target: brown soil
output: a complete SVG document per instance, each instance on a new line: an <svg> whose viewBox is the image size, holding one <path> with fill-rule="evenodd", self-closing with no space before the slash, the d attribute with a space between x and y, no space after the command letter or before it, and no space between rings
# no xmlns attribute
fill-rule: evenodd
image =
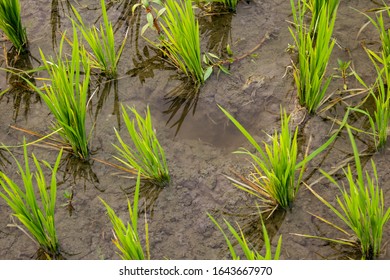
<svg viewBox="0 0 390 280"><path fill-rule="evenodd" d="M285 50L293 41L288 30L291 13L290 2L284 0L240 1L235 15L211 16L204 15L200 18L203 48L223 56L226 43L230 44L235 56L249 55L230 66L230 75L214 73L195 97L179 98L191 91L177 77L177 72L163 62L138 34L145 21L144 14L132 16L131 9L134 2L123 0L109 4L109 16L115 24L118 43L129 27L129 37L120 65L120 78L114 82L101 81L99 91L92 99L88 119L88 127L94 126L91 143L94 158L115 163L113 143L117 142L114 132L114 126L124 132L118 104L135 106L140 113L149 105L159 140L166 153L172 181L166 189L145 185L140 194L145 201L148 222L152 259L224 259L230 257L223 237L207 216L208 211L221 222L223 216L232 222L237 221L257 249L261 248L261 227L253 207L256 201L233 186L224 176L234 170L246 174L250 169L250 163L242 156L231 153L241 147L250 147L245 139L216 106L220 104L237 118L259 141L266 140L266 134L279 127L279 111L281 105L294 114L296 126L302 119L302 111L297 109L293 80L290 70L292 55ZM127 197L132 197L135 181L120 175L116 169L93 160L88 164L78 163L64 157L59 174L58 206L56 220L62 252L66 259L118 259L112 240L111 224L98 197L102 197L123 219L127 220ZM283 235L282 259L341 259L357 257L354 252L327 242L295 236L293 233L340 237L339 233L313 218L308 212L321 215L342 226L329 210L302 186L291 210L277 213L266 223L274 242ZM362 46L362 42L377 50L379 46L377 33L369 26L357 35L367 19L353 8L363 11L379 6L373 1L346 1L341 1L334 34L337 41L328 70L330 74L336 74L337 59L352 60L354 68L369 85L374 80L374 70ZM52 116L36 94L26 91L1 70L0 85L2 90L10 86L14 88L1 97L0 142L9 145L20 145L25 137L30 141L37 139L10 126L23 128L43 134L49 133ZM31 55L20 59L18 67L28 69L38 66L39 48L48 56L54 54L62 31L70 29L68 1L26 0L23 4L23 21L29 37ZM11 211L4 201L0 199L0 259L30 259L35 257L37 246L17 228L9 227ZM330 118L341 119L346 106L339 105L323 113L310 117L300 128L301 150L305 150L311 137L311 150L325 142L335 127ZM348 136L343 132L330 150L322 154L310 164L305 179L309 184L320 178L318 167L330 171L352 155ZM380 151L365 157L374 159L378 168L378 173L388 207L390 199L389 144ZM83 0L79 12L92 23L99 19L99 1ZM333 203L338 192L337 188L322 179L313 188ZM7 152L2 151L0 170L18 180L14 162ZM58 151L38 146L32 146L28 149L41 159L53 163ZM72 216L62 204L66 202L63 192L72 188L74 193ZM360 149L369 151L372 145L367 137L360 135L358 143ZM342 89L342 79L334 79L328 93ZM267 32L271 35L260 48L250 55L250 51L260 42ZM390 240L389 225L385 229L383 245ZM21 160L22 149L13 147L12 152ZM359 84L350 76L349 88L358 88ZM390 259L390 255L385 247L380 259ZM91 83L95 89L100 83L95 76ZM365 122L357 115L356 124ZM342 171L336 172L342 181ZM7 41L4 45L8 50L10 46ZM3 56L2 67L7 65Z"/></svg>

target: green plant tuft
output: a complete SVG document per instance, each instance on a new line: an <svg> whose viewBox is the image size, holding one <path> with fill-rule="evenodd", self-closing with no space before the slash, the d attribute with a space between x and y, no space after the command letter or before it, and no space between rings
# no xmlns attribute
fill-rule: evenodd
<svg viewBox="0 0 390 280"><path fill-rule="evenodd" d="M107 213L112 224L113 228L114 237L113 242L119 250L119 253L118 253L123 260L139 260L150 259L148 236L148 225L145 218L145 230L146 240L145 251L141 242L138 231L138 202L139 198L140 178L140 174L138 173L137 181L135 190L133 207L128 199L128 205L129 217L130 221L125 225L121 219L115 214L115 212L104 200L100 198L101 201L104 205L106 207Z"/></svg>
<svg viewBox="0 0 390 280"><path fill-rule="evenodd" d="M375 144L378 149L384 146L387 141L388 133L388 129L390 118L390 86L389 88L390 80L390 30L385 27L384 11L387 11L387 19L390 19L390 7L383 2L384 6L376 15L376 20L365 14L378 31L381 42L381 51L378 53L366 48L366 51L376 70L377 74L377 78L374 86L370 88L370 93L374 100L375 107L373 119L367 112L372 127L375 139Z"/></svg>
<svg viewBox="0 0 390 280"><path fill-rule="evenodd" d="M136 119L131 121L124 106L122 104L122 115L129 135L135 148L133 148L125 143L117 130L115 129L116 136L121 146L113 145L119 153L115 158L119 161L131 172L139 171L143 178L149 180L158 185L163 186L168 185L170 178L164 151L160 145L153 128L149 107L147 107L145 119L139 115L135 108L130 108L128 107Z"/></svg>
<svg viewBox="0 0 390 280"><path fill-rule="evenodd" d="M178 2L174 0L167 0L164 5L165 11L161 18L162 37L161 42L161 49L169 59L169 61L182 71L196 83L203 84L209 75L209 73L205 72L202 66L202 62L200 46L199 25L194 13L191 0L186 0Z"/></svg>
<svg viewBox="0 0 390 280"><path fill-rule="evenodd" d="M254 170L247 178L240 176L241 182L230 177L228 177L233 183L237 187L260 199L265 212L272 212L278 207L285 209L289 209L299 189L307 163L328 147L334 141L343 125L339 128L338 132L329 138L325 143L310 154L305 156L303 160L298 163L298 141L297 137L298 127L292 135L289 126L290 116L287 116L286 111L281 111L281 130L279 134L276 130L274 135L270 136L270 143L263 142L263 147L260 146L245 128L224 109L219 106L224 113L242 133L256 150L255 154L246 149L242 148L234 153L247 155L251 158Z"/></svg>
<svg viewBox="0 0 390 280"><path fill-rule="evenodd" d="M337 226L330 221L318 216L313 215L347 235L349 239L334 239L316 236L304 235L303 236L322 239L359 248L362 254L362 259L373 259L379 256L381 249L382 239L384 226L390 220L390 207L385 211L384 199L383 192L378 184L378 179L376 167L373 159L371 162L373 177L366 172L364 177L363 168L360 161L359 154L351 129L347 126L349 136L353 149L357 176L355 176L350 165L344 172L348 185L348 190L343 184L341 187L337 181L324 171L321 172L335 185L339 188L341 195L337 197L337 203L341 210L333 206L312 189L308 187L314 195L337 215L349 229L353 231L355 239L346 231Z"/></svg>
<svg viewBox="0 0 390 280"><path fill-rule="evenodd" d="M49 74L51 84L44 83L44 88L43 90L30 82L26 80L40 95L48 107L55 118L54 130L59 130L60 135L66 143L70 145L73 151L74 155L86 161L89 156L88 139L85 125L90 75L90 68L85 49L79 46L79 41L75 26L73 26L73 32L72 53L70 58L65 57L61 57L66 34L63 35L59 49L59 54L56 62L48 61L42 51L40 51L43 63L45 68Z"/></svg>
<svg viewBox="0 0 390 280"><path fill-rule="evenodd" d="M228 221L224 219L224 221L229 231L233 236L238 243L247 260L278 260L281 252L282 236L279 237L277 246L274 253L274 256L272 256L271 240L270 239L266 228L262 219L261 218L262 226L263 236L265 248L265 255L262 255L258 252L250 247L240 227L238 225L239 231L238 233L234 228ZM222 228L214 218L209 214L208 215L212 221L222 233L228 246L231 255L233 260L240 260L239 256L234 248L233 244L227 235Z"/></svg>
<svg viewBox="0 0 390 280"><path fill-rule="evenodd" d="M21 17L21 8L19 0L0 0L0 28L5 34L19 52L27 48L27 40L26 29L22 26Z"/></svg>
<svg viewBox="0 0 390 280"><path fill-rule="evenodd" d="M387 141L390 118L390 89L389 85L390 81L390 56L385 57L385 51L382 50L381 57L376 54L370 50L367 50L372 61L375 66L377 73L377 78L376 82L374 86L370 91L375 103L374 118L374 123L373 127L374 131L376 146L378 149L384 146ZM380 68L376 61L378 59L382 61L383 68Z"/></svg>
<svg viewBox="0 0 390 280"><path fill-rule="evenodd" d="M87 42L92 51L93 55L90 55L90 59L93 67L100 69L104 74L110 78L114 78L117 77L117 66L127 39L127 32L118 51L116 50L114 33L112 24L109 22L105 5L105 1L101 0L101 5L103 21L103 24L100 24L100 28L95 27L89 28L86 27L80 15L74 7L72 7L74 13L77 19L78 23L74 21L73 22L78 28Z"/></svg>
<svg viewBox="0 0 390 280"><path fill-rule="evenodd" d="M383 0L383 7L379 9L376 13L375 19L364 13L363 13L370 21L374 26L378 32L380 37L381 46L382 50L381 50L386 58L390 56L390 29L386 27L386 20L390 19L390 6L388 6ZM385 21L384 15L385 11L387 15L386 19Z"/></svg>
<svg viewBox="0 0 390 280"><path fill-rule="evenodd" d="M333 30L336 18L338 3L334 8L332 3L339 1L321 1L321 7L315 7L316 15L312 17L309 27L305 24L305 15L308 5L306 0L299 0L296 7L294 0L290 0L293 14L295 29L289 28L291 34L298 49L298 65L293 64L294 70L294 78L297 88L299 102L303 106L305 106L310 113L314 113L321 104L324 98L327 89L331 81L332 77L325 78L326 71L329 59L336 41L332 38Z"/></svg>
<svg viewBox="0 0 390 280"><path fill-rule="evenodd" d="M60 253L55 224L55 212L57 188L56 176L62 154L61 150L53 167L48 163L44 161L43 164L50 169L51 179L48 186L41 164L33 154L32 156L36 172L31 172L27 150L27 146L24 142L24 166L14 158L18 168L18 172L22 178L23 188L20 187L5 174L0 171L0 184L4 192L0 192L0 197L4 199L13 212L13 216L17 218L27 230L26 232L20 225L12 225L19 228L38 244L45 254L48 259L59 258ZM36 194L36 187L39 193L39 197L41 202L39 207L38 198ZM34 188L34 180L36 186Z"/></svg>
<svg viewBox="0 0 390 280"><path fill-rule="evenodd" d="M229 11L234 12L235 12L237 7L238 1L239 0L221 0L221 1L223 4Z"/></svg>

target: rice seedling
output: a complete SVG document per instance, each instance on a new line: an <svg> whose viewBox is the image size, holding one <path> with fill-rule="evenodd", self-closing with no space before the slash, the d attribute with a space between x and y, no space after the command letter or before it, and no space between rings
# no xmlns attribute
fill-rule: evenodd
<svg viewBox="0 0 390 280"><path fill-rule="evenodd" d="M0 28L5 34L19 52L27 48L27 39L26 30L23 26L21 20L21 8L19 0L0 0Z"/></svg>
<svg viewBox="0 0 390 280"><path fill-rule="evenodd" d="M22 223L24 227L14 224L9 226L15 226L24 232L30 238L39 245L45 256L50 259L59 257L59 246L55 224L55 212L57 188L56 176L62 154L61 150L53 167L48 163L43 160L43 164L50 170L51 178L49 185L47 182L41 164L37 158L32 154L35 169L35 173L31 171L27 150L27 146L24 142L24 166L13 156L17 165L19 173L22 179L23 187L21 187L5 174L0 171L0 182L3 192L0 192L0 197L4 199L13 212L13 216L17 218ZM39 198L36 194L36 188L39 192ZM37 202L40 197L41 203Z"/></svg>
<svg viewBox="0 0 390 280"><path fill-rule="evenodd" d="M357 79L365 88L369 90L370 94L374 101L375 107L373 114L371 114L367 111L356 108L352 109L367 116L373 132L371 133L374 137L375 147L379 149L384 146L387 141L388 133L388 129L390 118L390 90L389 86L390 80L390 31L385 26L385 22L383 14L386 10L389 19L390 17L390 7L383 1L383 8L379 9L376 15L376 19L373 18L362 12L370 21L362 27L360 31L368 24L371 22L379 32L381 43L381 48L380 52L376 52L365 47L365 49L376 70L377 74L376 81L373 86L368 87L356 72L354 74Z"/></svg>
<svg viewBox="0 0 390 280"><path fill-rule="evenodd" d="M245 149L235 152L238 153L249 155L253 161L254 172L250 174L251 182L253 187L248 188L243 185L237 185L243 189L252 193L257 186L258 190L253 194L259 195L266 198L266 204L270 204L276 206L278 205L285 209L289 208L298 190L303 173L304 168L301 169L298 180L296 182L296 164L298 152L297 139L298 129L292 135L288 126L290 118L284 111L281 115L281 128L280 135L276 130L271 139L271 144L264 142L264 148L261 148L247 132L241 131L257 150L258 154L254 154ZM228 112L224 111L225 115Z"/></svg>
<svg viewBox="0 0 390 280"><path fill-rule="evenodd" d="M349 125L350 128L357 132L369 135L373 140L375 149L379 150L386 144L389 131L388 127L390 118L390 90L388 86L388 82L390 77L390 66L389 62L385 62L386 58L384 58L384 50L378 56L378 54L366 48L366 50L377 72L377 77L375 82L372 86L367 85L359 75L353 69L350 74L354 76L359 83L363 86L363 93L369 93L361 103L354 107L348 107L344 119L348 118L349 113L352 111L366 116L371 131ZM372 97L373 103L372 109L364 109L360 108L368 99ZM390 62L390 56L386 59ZM378 62L384 66L381 68Z"/></svg>
<svg viewBox="0 0 390 280"><path fill-rule="evenodd" d="M72 148L74 155L84 160L88 159L89 155L88 140L85 123L86 121L86 115L90 69L89 62L85 50L79 46L79 41L75 27L73 25L73 37L71 58L62 58L61 55L66 34L64 34L60 43L59 52L56 62L52 62L46 59L42 51L40 51L43 63L45 68L49 74L51 85L44 83L43 90L35 85L28 81L31 86L38 92L48 107L55 118L54 130L61 128L58 133Z"/></svg>
<svg viewBox="0 0 390 280"><path fill-rule="evenodd" d="M121 45L118 50L116 50L114 33L112 24L109 22L105 5L105 1L101 0L101 7L103 20L103 24L100 24L100 29L94 26L91 28L86 27L80 15L74 7L72 8L78 22L73 21L74 23L82 33L83 37L87 42L93 53L90 58L93 66L99 68L106 75L110 78L115 78L117 75L117 66L127 39L127 32L124 38Z"/></svg>
<svg viewBox="0 0 390 280"><path fill-rule="evenodd" d="M134 148L126 144L116 129L115 132L120 145L113 145L119 153L120 155L113 157L123 164L128 171L135 173L135 171L139 171L143 178L151 181L158 185L163 186L168 185L170 178L164 151L159 142L154 131L149 107L147 107L145 119L139 115L135 108L128 107L136 119L131 121L124 106L122 104L122 115L129 135L134 145Z"/></svg>
<svg viewBox="0 0 390 280"><path fill-rule="evenodd" d="M131 203L128 199L128 204L129 218L132 223L128 222L126 226L121 219L116 215L114 211L103 199L99 198L106 208L108 215L113 227L113 231L114 237L113 242L119 250L119 256L124 260L139 260L150 259L149 243L148 234L148 224L145 218L145 231L146 239L145 250L141 242L138 231L138 206L140 183L140 173L138 173L133 205Z"/></svg>
<svg viewBox="0 0 390 280"><path fill-rule="evenodd" d="M158 43L145 38L149 43L161 51L171 65L183 72L197 86L202 85L211 75L215 66L225 73L229 74L228 69L223 65L242 59L250 54L247 54L241 57L234 59L222 60L217 56L211 53L207 53L201 56L199 23L195 16L191 0L178 1L174 0L167 0L164 4L159 0L154 0L148 1L146 0L133 6L133 12L137 7L142 6L146 11L148 23L144 25L141 31L142 36L148 28L155 29L160 37ZM152 2L163 7L158 10L151 7Z"/></svg>
<svg viewBox="0 0 390 280"><path fill-rule="evenodd" d="M239 233L225 218L224 221L229 231L233 236L238 243L240 248L244 254L247 260L278 260L281 252L282 236L279 237L278 241L277 246L273 255L272 254L271 240L270 239L266 228L264 224L263 220L261 220L265 250L265 254L263 255L259 252L251 248L246 239L239 225L237 225L239 229ZM233 260L240 260L240 256L239 256L234 248L232 241L230 241L229 237L215 219L209 213L208 215L211 220L221 232L223 234Z"/></svg>
<svg viewBox="0 0 390 280"><path fill-rule="evenodd" d="M336 17L337 8L332 8L328 3L333 1L321 1L323 4L319 10L318 18L313 17L309 27L306 26L304 18L307 7L305 6L306 1L299 1L296 7L294 0L290 0L293 14L296 34L291 27L289 29L292 36L298 49L298 66L294 64L294 80L297 86L298 98L301 105L306 107L310 113L314 113L321 104L332 78L330 75L325 81L325 76L328 62L334 46L335 41L332 37L333 30Z"/></svg>
<svg viewBox="0 0 390 280"><path fill-rule="evenodd" d="M382 49L381 56L370 50L366 49L367 52L376 69L377 73L376 81L373 86L369 87L365 84L363 80L359 77L357 73L353 73L359 81L369 92L368 97L372 97L374 104L373 112L369 112L368 110L363 110L357 107L349 108L349 110L355 111L364 115L367 117L372 132L363 131L354 127L353 129L359 132L365 133L373 137L375 148L378 150L385 146L388 137L390 116L390 89L388 86L390 79L390 56L386 58L384 56L384 52ZM383 67L381 68L378 62L382 63Z"/></svg>
<svg viewBox="0 0 390 280"><path fill-rule="evenodd" d="M277 207L288 209L293 201L299 189L307 163L324 150L334 141L338 134L338 132L329 138L329 140L310 154L306 153L304 159L298 163L298 142L297 140L298 128L296 128L294 134L290 132L289 124L290 118L285 111L281 113L281 130L279 134L277 131L270 137L270 143L264 142L262 148L244 127L236 120L226 110L219 106L224 113L242 133L256 150L255 154L246 149L242 148L234 153L247 155L252 159L254 171L247 178L240 176L241 182L230 177L228 177L233 183L237 187L260 199L262 203L263 211L273 213Z"/></svg>
<svg viewBox="0 0 390 280"><path fill-rule="evenodd" d="M237 7L238 1L239 0L221 0L221 1L225 8L227 8L229 11L234 12L235 12Z"/></svg>
<svg viewBox="0 0 390 280"><path fill-rule="evenodd" d="M203 84L211 73L210 71L204 71L202 64L199 30L199 25L194 13L191 0L180 1L180 3L174 0L167 0L164 5L165 11L161 18L161 26L163 33L163 38L161 41L161 49L171 62L187 76L197 83Z"/></svg>
<svg viewBox="0 0 390 280"><path fill-rule="evenodd" d="M387 14L387 18L390 19L390 8L383 0L383 7L377 12L376 13L375 19L364 13L363 14L367 17L377 30L379 32L382 50L384 53L384 57L388 57L390 54L390 29L386 27L385 20L383 15L386 10Z"/></svg>
<svg viewBox="0 0 390 280"><path fill-rule="evenodd" d="M314 215L313 216L328 224L347 235L347 239L340 238L335 239L317 236L303 235L302 236L321 239L356 247L360 249L363 259L373 259L379 256L381 249L382 239L384 226L390 220L390 208L385 209L383 192L378 183L378 177L375 163L371 159L371 164L373 175L371 177L366 170L364 177L363 168L360 161L359 154L353 135L349 126L347 126L348 133L353 150L357 175L356 179L350 164L344 172L348 185L349 191L343 184L341 185L325 171L321 171L329 180L333 184L339 188L341 195L337 197L337 203L341 210L339 210L327 201L311 188L307 186L311 192L335 214L353 233L352 235L325 218Z"/></svg>
<svg viewBox="0 0 390 280"><path fill-rule="evenodd" d="M348 90L348 86L347 79L348 77L353 75L353 73L352 72L348 72L348 70L350 67L351 61L344 61L340 59L337 59L338 67L336 70L339 71L340 75L334 75L335 78L341 78L343 81L343 90Z"/></svg>
<svg viewBox="0 0 390 280"><path fill-rule="evenodd" d="M385 57L385 52L386 51L382 50L381 57L376 54L371 50L367 50L372 61L376 69L377 73L377 78L376 82L374 86L370 91L375 103L374 118L374 122L372 125L376 139L376 147L379 148L383 147L387 141L388 134L388 130L390 118L390 89L389 85L390 81L390 56ZM376 61L383 61L383 68L380 68Z"/></svg>
<svg viewBox="0 0 390 280"><path fill-rule="evenodd" d="M66 203L63 203L61 206L66 208L68 212L70 217L72 216L73 212L75 209L73 205L73 200L74 194L73 187L70 191L66 190L63 194L64 199L65 197Z"/></svg>

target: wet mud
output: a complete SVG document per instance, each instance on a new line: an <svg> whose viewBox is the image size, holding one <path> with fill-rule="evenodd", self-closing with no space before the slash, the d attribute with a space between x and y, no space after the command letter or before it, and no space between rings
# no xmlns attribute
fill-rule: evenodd
<svg viewBox="0 0 390 280"><path fill-rule="evenodd" d="M96 93L91 100L88 110L87 127L92 130L91 141L92 159L86 163L64 156L58 176L59 184L56 219L59 241L65 259L118 259L112 239L111 225L99 197L103 198L124 220L128 220L127 199L133 197L135 181L126 174L102 162L115 163L113 143L117 143L113 127L125 133L120 110L120 104L135 106L140 113L149 105L157 135L166 155L171 176L171 184L164 188L144 184L141 189L140 217L146 215L149 225L151 259L224 259L230 257L224 238L207 216L208 212L221 222L223 217L233 223L237 222L258 251L262 248L261 224L255 206L256 200L234 187L225 176L236 172L246 175L252 167L246 157L232 153L240 147L251 148L246 140L218 108L217 103L225 108L247 128L258 141L267 141L267 136L280 126L280 105L294 115L294 125L299 127L301 157L310 142L310 150L314 150L327 140L336 127L332 119L342 119L346 106L340 103L317 115L306 116L297 105L291 67L295 55L285 51L293 41L288 29L292 18L289 0L264 0L240 1L236 14L215 15L199 14L202 37L202 49L226 58L226 44L230 45L235 57L243 57L229 66L230 75L214 72L197 93L139 34L146 20L142 12L131 14L132 1L108 1L108 13L115 26L118 45L129 28L129 37L119 65L119 78L112 82L96 75L91 78L91 86ZM338 224L338 219L303 186L290 210L277 212L266 223L273 242L277 242L279 235L283 236L281 259L344 259L358 257L354 251L328 242L296 236L295 233L333 237L341 237L336 230L313 218L309 212L318 214ZM25 137L28 142L38 139L21 128L44 136L51 132L50 127L53 117L37 94L26 89L20 79L0 70L0 89L12 88L1 96L0 143L11 146L19 146ZM26 70L39 66L39 49L49 56L55 54L62 32L70 28L71 4L76 5L72 0L26 0L22 1L23 19L29 39L30 55L17 58L19 65L14 65L11 56L1 56L1 67L11 67ZM352 60L354 68L369 85L375 80L375 71L361 45L365 44L379 49L378 36L371 26L358 33L368 19L355 10L363 11L379 6L373 1L341 1L333 37L337 40L327 74L336 74L337 59ZM303 179L332 203L336 202L337 188L321 178L318 169L334 171L338 179L343 180L343 173L339 168L351 158L352 152L347 133L343 132L332 146L310 163ZM36 257L37 246L17 228L6 226L11 223L10 208L0 199L0 259L32 259ZM358 148L366 154L365 159L374 159L377 165L379 179L385 195L386 206L390 206L389 144L378 152L372 152L372 142L366 135L357 135ZM81 15L92 24L99 21L99 1L83 0L77 6ZM18 181L15 162L7 151L0 150L0 170ZM42 145L29 146L29 152L49 162L54 162L59 150ZM343 80L335 78L328 92L342 97ZM390 239L390 228L387 224L383 238L384 249L380 259L390 259L385 246ZM361 87L352 77L347 77L348 87L352 89ZM21 161L23 150L20 148L11 148L12 153ZM63 195L65 191L73 192L71 207ZM366 121L357 114L353 122L364 127ZM11 44L3 41L1 53L6 53ZM358 95L347 102L359 102L364 96ZM32 77L38 84L42 73L37 73ZM143 228L143 218L139 228Z"/></svg>

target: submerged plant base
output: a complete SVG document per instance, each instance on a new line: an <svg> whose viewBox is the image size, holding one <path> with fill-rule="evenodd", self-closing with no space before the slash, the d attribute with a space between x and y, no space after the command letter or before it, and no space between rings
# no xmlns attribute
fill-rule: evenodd
<svg viewBox="0 0 390 280"><path fill-rule="evenodd" d="M99 179L96 174L93 170L93 159L85 160L86 159L81 159L72 154L68 154L65 159L61 163L61 167L65 167L65 171L63 175L63 182L66 182L72 179L72 184L75 184L79 180L83 180L84 191L88 183L93 185L99 192L104 192L105 190L98 187L99 183Z"/></svg>
<svg viewBox="0 0 390 280"><path fill-rule="evenodd" d="M54 254L46 252L44 249L40 248L36 253L35 255L35 259L38 260L66 260L66 259L62 254L58 253Z"/></svg>

